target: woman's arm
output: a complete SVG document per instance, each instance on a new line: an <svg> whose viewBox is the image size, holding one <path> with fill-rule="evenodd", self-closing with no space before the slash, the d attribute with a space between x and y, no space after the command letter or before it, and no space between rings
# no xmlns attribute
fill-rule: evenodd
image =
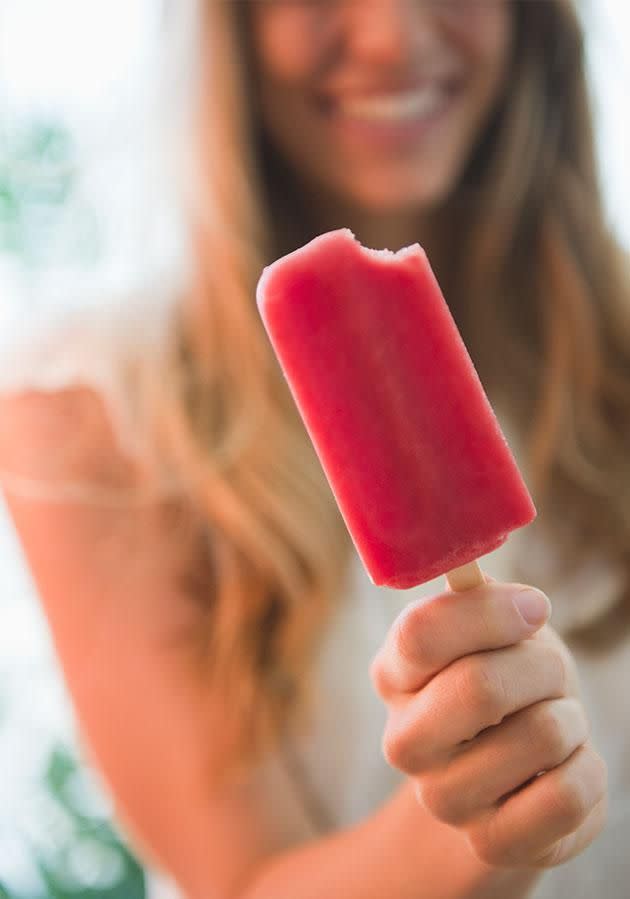
<svg viewBox="0 0 630 899"><path fill-rule="evenodd" d="M182 592L179 553L162 509L156 506L99 508L83 504L22 498L8 490L7 501L30 563L87 747L113 793L118 816L146 860L168 871L191 899L383 899L449 899L453 897L522 897L538 873L497 871L475 859L461 834L429 817L407 785L362 825L320 839L312 832L283 768L270 762L246 782L218 793L210 787L215 750L222 738L220 697L213 697L185 663L185 635L200 622L198 610ZM53 484L72 474L130 486L141 475L117 453L107 418L95 395L84 389L51 396L32 393L0 401L0 467Z"/></svg>
<svg viewBox="0 0 630 899"><path fill-rule="evenodd" d="M525 899L541 875L540 871L529 869L501 869L484 864L474 855L462 833L437 821L420 806L411 781L407 781L384 806L357 826L276 854L256 868L251 884L237 895L240 899L394 899ZM209 894L202 892L191 894L190 899L203 899Z"/></svg>
<svg viewBox="0 0 630 899"><path fill-rule="evenodd" d="M222 739L220 697L213 697L189 665L187 635L202 625L201 610L184 592L181 566L184 556L165 510L156 505L108 507L23 497L9 488L4 495L33 573L86 747L111 789L118 816L147 861L168 870L194 894L224 899L252 866L270 854L312 834L281 767L269 763L247 783L218 795L208 787ZM75 390L55 395L33 394L0 398L0 468L53 488L69 478L83 478L111 487L132 487L142 477L119 453L101 402L88 390Z"/></svg>

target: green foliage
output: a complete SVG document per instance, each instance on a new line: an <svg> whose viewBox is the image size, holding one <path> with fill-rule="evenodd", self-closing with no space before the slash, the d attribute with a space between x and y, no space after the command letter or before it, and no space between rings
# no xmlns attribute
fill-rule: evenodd
<svg viewBox="0 0 630 899"><path fill-rule="evenodd" d="M58 252L56 241L65 213L71 199L76 200L78 173L75 143L70 132L60 121L34 120L0 131L0 252L18 257L27 268L32 269L45 264L51 254ZM71 223L74 245L67 248L81 262L92 265L97 258L98 244L93 211L80 202L73 202Z"/></svg>
<svg viewBox="0 0 630 899"><path fill-rule="evenodd" d="M42 841L27 837L35 865L45 886L45 899L145 899L144 875L140 865L103 815L86 811L86 795L69 788L81 769L78 761L65 745L58 744L52 749L43 779L43 788L72 827L63 829L60 835L44 834ZM6 886L0 885L0 899L37 899L41 898L9 893Z"/></svg>
<svg viewBox="0 0 630 899"><path fill-rule="evenodd" d="M25 272L36 272L55 264L92 267L100 261L102 250L97 215L82 185L82 167L73 135L62 121L40 118L21 122L0 121L0 256L9 256ZM18 824L14 835L27 849L35 870L39 873L44 890L35 896L18 892L0 858L0 899L145 899L145 880L142 868L113 827L106 809L99 806L97 789L82 776L85 771L71 746L57 742L52 745L37 795L24 800L33 802L32 813L25 809L24 828ZM11 725L5 719L10 699L0 690L0 728Z"/></svg>

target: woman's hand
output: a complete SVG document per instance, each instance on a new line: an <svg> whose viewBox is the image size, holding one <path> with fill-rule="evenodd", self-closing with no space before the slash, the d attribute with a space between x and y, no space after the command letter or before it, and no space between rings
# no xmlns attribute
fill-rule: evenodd
<svg viewBox="0 0 630 899"><path fill-rule="evenodd" d="M546 622L551 608L544 594L524 586L493 583L464 593L450 593L409 605L393 625L371 668L374 685L390 711L382 745L388 762L414 779L419 800L434 817L466 833L473 852L485 863L499 867L552 867L568 860L592 842L604 826L606 811L606 764L588 743L589 725L579 697L577 672L569 651Z"/></svg>

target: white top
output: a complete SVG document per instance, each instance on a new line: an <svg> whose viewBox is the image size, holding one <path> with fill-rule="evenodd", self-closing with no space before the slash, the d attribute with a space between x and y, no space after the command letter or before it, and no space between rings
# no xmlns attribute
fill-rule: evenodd
<svg viewBox="0 0 630 899"><path fill-rule="evenodd" d="M321 706L317 710L314 732L310 741L297 749L307 785L334 827L348 826L369 814L392 793L402 778L383 761L380 748L386 716L381 702L370 688L367 669L387 630L407 602L444 590L442 579L409 591L399 592L372 586L357 558L352 568L347 602L342 605L321 656L319 674ZM592 725L593 742L608 762L611 805L609 824L599 840L577 859L545 874L535 894L536 899L592 899L597 894L610 899L627 899L630 876L630 715L622 690L630 675L630 640L619 649L598 660L574 650L581 677L583 696ZM510 558L524 540L517 535L484 560L484 569L499 579L512 580ZM571 618L568 591L555 598L552 622L562 632ZM577 600L582 615L590 603Z"/></svg>
<svg viewBox="0 0 630 899"><path fill-rule="evenodd" d="M140 211L122 230L117 243L102 259L97 270L83 272L54 265L30 272L17 258L0 255L0 392L13 392L28 389L53 392L77 384L93 387L106 401L122 445L133 453L138 435L133 425L133 413L125 383L126 363L144 359L158 364L157 355L164 349L185 281L188 262L183 251L181 233L175 212L170 218L162 208L151 219ZM0 472L0 482L10 489L13 483L10 472ZM138 269L130 268L129 259L137 259ZM145 170L147 191L152 180Z"/></svg>
<svg viewBox="0 0 630 899"><path fill-rule="evenodd" d="M443 590L441 579L406 592L374 587L355 553L349 571L347 587L321 651L316 676L316 703L311 734L292 748L301 773L307 810L317 807L330 828L344 828L370 814L393 793L402 778L383 761L380 746L386 710L371 688L367 668L391 624L407 602ZM101 296L53 308L36 318L16 314L16 303L4 296L4 320L0 320L0 390L30 387L53 390L75 382L91 383L110 397L115 394L114 363L130 350L154 352L175 304L167 299L167 288L174 283L170 276L160 285L153 283L156 305L150 329L146 327L149 307L117 300L116 315ZM611 803L609 823L604 834L586 852L568 864L545 874L535 895L536 899L591 899L597 894L609 899L627 899L630 876L630 716L623 690L630 678L630 640L602 657L590 657L574 648L582 682L583 695L592 724L593 742L608 762ZM587 621L613 600L615 589L615 573L591 564L576 572L572 582L551 593L554 608L552 623L562 634L573 620ZM512 560L521 552L537 558L543 567L546 554L534 527L518 533L483 562L486 570L499 580L513 580ZM168 880L149 871L149 899L171 899L179 894Z"/></svg>
<svg viewBox="0 0 630 899"><path fill-rule="evenodd" d="M346 594L338 609L318 661L316 700L312 733L292 748L306 809L335 829L350 826L372 813L391 796L404 777L386 764L381 753L381 740L386 718L385 708L371 688L367 669L391 624L407 603L444 590L442 578L405 592L373 586L355 554L349 573ZM542 899L592 899L597 895L610 899L628 899L630 872L630 712L623 690L630 678L630 640L601 658L593 658L571 646L581 675L582 694L592 726L593 743L609 764L610 812L605 832L583 854L565 865L545 873L532 897ZM575 582L554 593L552 623L561 634L573 621L586 620L614 599L615 580L611 572L591 566L575 576ZM534 527L529 534L518 532L503 546L485 558L482 567L498 580L513 580L512 561L519 551L535 552ZM179 895L171 883L157 875L150 876L149 899L174 899Z"/></svg>
<svg viewBox="0 0 630 899"><path fill-rule="evenodd" d="M373 586L355 554L349 573L346 596L338 609L318 661L316 701L312 733L292 748L306 809L335 829L349 826L369 815L392 795L403 777L384 762L380 746L387 713L369 684L368 668L389 627L408 602L444 590L442 578L406 592ZM572 647L580 672L583 698L590 718L594 744L607 760L609 772L610 810L606 831L584 853L564 866L545 872L533 896L537 899L590 899L597 895L610 899L627 899L630 873L630 714L623 690L630 677L630 640L601 658L592 657ZM554 594L552 623L561 634L573 620L586 620L614 598L615 581L611 573L592 566L574 579L582 584L580 592L574 592L575 584L567 584ZM512 561L518 551L533 550L534 537L521 531L483 561L484 569L498 579L513 580ZM179 894L167 880L155 875L150 876L149 899L175 899Z"/></svg>

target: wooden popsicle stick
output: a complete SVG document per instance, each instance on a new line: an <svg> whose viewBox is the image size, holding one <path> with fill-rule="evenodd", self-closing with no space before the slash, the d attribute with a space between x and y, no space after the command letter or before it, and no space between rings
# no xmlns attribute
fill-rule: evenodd
<svg viewBox="0 0 630 899"><path fill-rule="evenodd" d="M486 580L478 562L476 560L456 568L450 571L446 574L446 579L451 590L455 592L463 592L485 584Z"/></svg>

